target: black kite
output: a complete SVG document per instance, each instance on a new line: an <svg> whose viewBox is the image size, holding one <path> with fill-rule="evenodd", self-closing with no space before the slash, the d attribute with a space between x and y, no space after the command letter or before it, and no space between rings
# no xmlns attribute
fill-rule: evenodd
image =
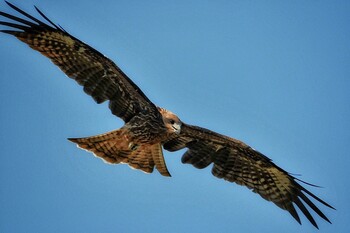
<svg viewBox="0 0 350 233"><path fill-rule="evenodd" d="M185 124L174 114L153 104L132 80L114 63L102 54L73 36L47 18L41 11L36 8L38 12L48 23L43 22L7 2L9 6L28 19L23 19L1 11L0 15L15 22L0 21L0 25L10 26L11 30L0 30L3 32L12 35L47 57L55 64L69 77L77 81L92 98L98 103L109 101L109 107L112 113L124 120L125 124L122 128L100 135L90 137L69 139L80 147L93 153L107 162L115 164L125 163L134 168L150 174L155 167L163 176L170 176L163 157L162 147L170 152L188 148L182 158L182 162L190 164L197 168L202 169L213 163L212 174L217 177L245 186L265 199L274 203L279 207L286 210L300 223L300 219L293 203L299 208L313 225L318 226L305 205L307 205L322 218L328 222L329 220L307 196L311 197L329 208L334 208L313 194L298 183L298 179L276 165L266 156L240 141L200 127Z"/></svg>

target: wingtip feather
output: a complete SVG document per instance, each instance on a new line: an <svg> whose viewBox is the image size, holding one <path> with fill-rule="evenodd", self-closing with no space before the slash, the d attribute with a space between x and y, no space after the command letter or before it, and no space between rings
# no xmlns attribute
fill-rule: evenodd
<svg viewBox="0 0 350 233"><path fill-rule="evenodd" d="M14 5L6 0L4 0L6 4L7 4L11 7Z"/></svg>
<svg viewBox="0 0 350 233"><path fill-rule="evenodd" d="M37 6L34 6L34 7L41 16L46 20L53 26L57 29L59 30L60 28L47 17Z"/></svg>
<svg viewBox="0 0 350 233"><path fill-rule="evenodd" d="M309 206L322 218L326 221L330 223L332 222L325 216L325 215L305 194L302 193L299 195L302 200Z"/></svg>
<svg viewBox="0 0 350 233"><path fill-rule="evenodd" d="M77 143L78 142L78 138L67 138L67 140L72 141L70 142Z"/></svg>
<svg viewBox="0 0 350 233"><path fill-rule="evenodd" d="M334 207L329 204L318 197L306 189L304 187L300 186L300 189L315 199L319 202L328 207L334 210L336 210Z"/></svg>
<svg viewBox="0 0 350 233"><path fill-rule="evenodd" d="M15 36L19 33L18 31L8 30L0 30L0 32L8 34Z"/></svg>
<svg viewBox="0 0 350 233"><path fill-rule="evenodd" d="M294 202L307 218L313 226L317 228L318 230L319 228L316 222L308 210L305 206L298 197Z"/></svg>
<svg viewBox="0 0 350 233"><path fill-rule="evenodd" d="M289 207L288 211L297 222L301 225L302 225L300 218L296 210L292 204L291 203L290 209Z"/></svg>

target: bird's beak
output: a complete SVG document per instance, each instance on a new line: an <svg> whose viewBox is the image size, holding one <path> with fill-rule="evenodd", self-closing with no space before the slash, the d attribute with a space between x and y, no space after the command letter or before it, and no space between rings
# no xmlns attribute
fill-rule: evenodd
<svg viewBox="0 0 350 233"><path fill-rule="evenodd" d="M181 129L181 123L177 124L179 123L176 123L172 125L172 129L173 128L175 133L178 134L180 133Z"/></svg>

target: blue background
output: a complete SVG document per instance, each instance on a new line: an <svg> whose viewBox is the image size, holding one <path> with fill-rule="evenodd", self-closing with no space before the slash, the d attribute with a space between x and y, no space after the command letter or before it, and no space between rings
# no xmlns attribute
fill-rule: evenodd
<svg viewBox="0 0 350 233"><path fill-rule="evenodd" d="M283 168L292 173L302 174L301 179L325 187L321 188L308 187L312 192L336 207L337 211L318 205L334 224L329 224L316 216L321 232L350 232L349 196L350 88L350 1L129 1L12 1L30 13L38 16L32 6L36 5L54 21L116 62L153 102L176 113L185 122L205 127L241 140L267 155ZM164 178L156 172L150 175L130 169L127 165L108 165L69 142L65 138L95 135L121 127L123 122L111 114L106 104L98 105L73 81L68 78L47 59L9 35L1 34L0 39L0 96L1 100L0 145L2 152L0 158L0 232L285 232L317 232L304 216L302 227L287 213L243 187L216 179L211 174L210 169L198 170L179 161L184 150L176 153L164 152L168 166L173 178ZM0 10L15 13L2 1Z"/></svg>

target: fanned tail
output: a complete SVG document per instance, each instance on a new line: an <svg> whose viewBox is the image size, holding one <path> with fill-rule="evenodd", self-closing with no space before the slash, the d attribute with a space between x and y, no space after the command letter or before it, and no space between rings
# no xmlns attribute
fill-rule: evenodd
<svg viewBox="0 0 350 233"><path fill-rule="evenodd" d="M69 140L77 144L81 148L93 153L97 157L102 158L105 162L113 164L128 164L132 168L141 170L147 173L152 173L155 166L162 176L171 176L166 166L163 156L162 149L160 144L149 145L145 144L141 145L132 145L127 139L124 128L113 131L107 133L95 136L82 138L69 138Z"/></svg>

